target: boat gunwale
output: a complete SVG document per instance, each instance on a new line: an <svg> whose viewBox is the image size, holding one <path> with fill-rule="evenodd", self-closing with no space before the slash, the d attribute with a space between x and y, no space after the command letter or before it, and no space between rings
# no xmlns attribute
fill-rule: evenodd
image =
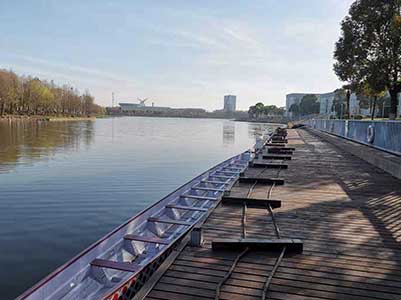
<svg viewBox="0 0 401 300"><path fill-rule="evenodd" d="M60 266L24 292L14 300L21 300L25 299L58 275L68 267L70 266L83 256L88 253L100 244L112 236L124 227L143 215L148 211L158 205L162 202L176 193L187 185L199 178L210 173L214 169L221 165L229 162L229 161L241 156L246 153L250 153L248 149L223 161L211 167L202 173L196 176L187 182L183 184L158 201L142 210L101 238L90 245L82 251ZM145 267L151 263L167 250L171 246L177 242L183 236L179 236L168 245L153 258L137 272L124 281L124 284L121 284L114 288L113 291L117 290L127 282L140 273ZM195 222L193 225L197 224ZM189 230L192 226L188 228ZM109 296L109 293L106 294Z"/></svg>

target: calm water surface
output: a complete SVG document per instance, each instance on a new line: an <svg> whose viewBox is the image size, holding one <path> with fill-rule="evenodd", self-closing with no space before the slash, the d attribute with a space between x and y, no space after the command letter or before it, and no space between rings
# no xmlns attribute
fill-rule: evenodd
<svg viewBox="0 0 401 300"><path fill-rule="evenodd" d="M253 146L255 136L270 125L241 123L224 120L149 118L130 118L100 119L95 121L57 122L36 123L32 122L0 122L0 283L1 299L12 299L70 258L133 215L212 166Z"/></svg>

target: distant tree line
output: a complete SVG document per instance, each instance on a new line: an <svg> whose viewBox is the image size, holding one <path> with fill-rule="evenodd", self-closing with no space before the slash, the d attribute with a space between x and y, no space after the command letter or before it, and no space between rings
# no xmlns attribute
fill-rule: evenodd
<svg viewBox="0 0 401 300"><path fill-rule="evenodd" d="M14 72L0 69L0 117L6 114L13 115L51 115L74 116L85 116L101 114L104 108L94 103L94 97L87 92L81 94L74 88L66 85L58 86L51 82L43 81L37 78L18 76Z"/></svg>
<svg viewBox="0 0 401 300"><path fill-rule="evenodd" d="M387 92L390 97L390 118L393 119L397 117L398 95L401 91L401 0L376 1L372 0L357 0L351 6L348 14L341 23L341 35L335 46L334 57L335 61L334 70L339 79L347 83L344 87L346 102L345 112L350 118L350 100L351 92L362 92L375 102L382 98L383 93ZM372 103L373 112L377 104Z"/></svg>
<svg viewBox="0 0 401 300"><path fill-rule="evenodd" d="M75 149L82 145L89 145L93 142L94 132L94 122L83 122L78 126L67 126L60 122L45 122L41 123L35 122L0 122L0 128L1 146L8 151L0 151L0 174L13 169L22 158L31 161L35 161L45 157L51 156L57 148L70 149Z"/></svg>
<svg viewBox="0 0 401 300"><path fill-rule="evenodd" d="M249 107L248 114L249 118L252 119L259 119L265 117L280 117L284 116L285 110L283 107L278 107L274 105L265 105L261 102L258 102L258 103L254 105Z"/></svg>

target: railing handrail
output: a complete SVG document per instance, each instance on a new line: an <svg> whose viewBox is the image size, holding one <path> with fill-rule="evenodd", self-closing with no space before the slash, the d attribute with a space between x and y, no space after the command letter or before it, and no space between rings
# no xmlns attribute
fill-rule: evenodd
<svg viewBox="0 0 401 300"><path fill-rule="evenodd" d="M335 135L339 136L343 138L376 148L401 157L401 121L395 120L356 120L334 119L310 119L303 123L312 128Z"/></svg>

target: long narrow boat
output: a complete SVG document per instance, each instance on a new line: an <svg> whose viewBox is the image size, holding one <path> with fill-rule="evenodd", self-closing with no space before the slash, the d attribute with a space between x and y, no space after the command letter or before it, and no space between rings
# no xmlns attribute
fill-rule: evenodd
<svg viewBox="0 0 401 300"><path fill-rule="evenodd" d="M135 216L95 243L78 255L63 265L17 298L17 300L72 300L103 299L107 300L130 299L140 288L171 252L174 247L189 231L217 205L224 192L229 189L237 180L240 174L247 166L253 155L251 151L247 151L223 162L205 172L179 188L164 198Z"/></svg>

